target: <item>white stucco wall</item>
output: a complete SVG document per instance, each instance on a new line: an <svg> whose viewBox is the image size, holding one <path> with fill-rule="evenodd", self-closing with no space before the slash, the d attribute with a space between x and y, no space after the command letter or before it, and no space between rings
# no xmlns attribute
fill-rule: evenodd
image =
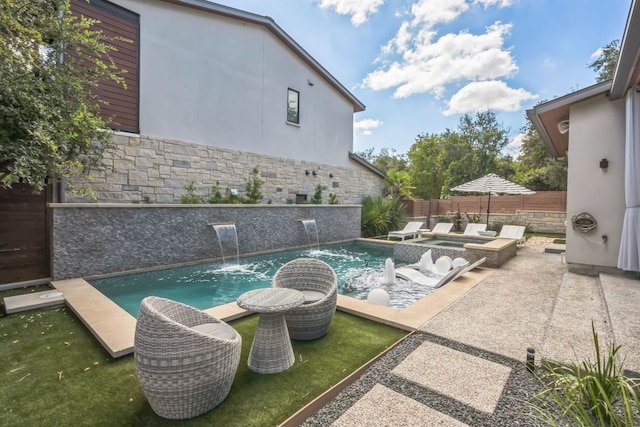
<svg viewBox="0 0 640 427"><path fill-rule="evenodd" d="M611 101L603 96L584 101L573 106L570 111L569 149L568 155L567 232L567 244L566 259L571 268L571 263L585 266L616 267L619 249L625 205L624 196L624 159L625 113L624 101ZM587 212L594 216L598 223L597 229L584 235L572 229L570 222L571 217L582 212ZM602 158L608 159L609 165L605 171L600 168L599 164ZM599 244L602 234L609 238L606 244Z"/></svg>
<svg viewBox="0 0 640 427"><path fill-rule="evenodd" d="M270 32L261 26L155 0L115 0L117 4L140 14L140 126L142 134L184 142L201 144L267 155L353 168L347 154L353 147L353 105L332 87ZM293 126L286 123L287 87L300 91L300 126Z"/></svg>

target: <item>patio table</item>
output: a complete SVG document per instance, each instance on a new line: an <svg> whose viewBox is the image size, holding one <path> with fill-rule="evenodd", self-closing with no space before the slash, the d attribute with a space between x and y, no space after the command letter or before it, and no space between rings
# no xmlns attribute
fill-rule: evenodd
<svg viewBox="0 0 640 427"><path fill-rule="evenodd" d="M254 337L248 360L248 367L255 372L263 374L276 373L284 371L291 367L294 363L295 359L284 315L285 311L303 304L304 296L302 292L293 289L283 288L265 288L246 292L237 299L237 305L242 308L260 314L258 325Z"/></svg>

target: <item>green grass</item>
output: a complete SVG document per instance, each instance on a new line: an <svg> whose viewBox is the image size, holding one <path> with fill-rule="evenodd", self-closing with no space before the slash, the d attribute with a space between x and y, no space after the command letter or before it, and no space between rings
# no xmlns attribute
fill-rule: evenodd
<svg viewBox="0 0 640 427"><path fill-rule="evenodd" d="M13 426L54 425L126 426L145 425L173 425L177 422L163 419L154 414L139 386L132 355L113 360L68 308L37 310L0 317L0 352L2 383L0 390L0 425ZM292 342L297 361L292 368L280 374L262 375L251 372L246 364L258 317L250 316L231 323L242 336L243 344L240 365L229 395L221 405L208 413L182 423L186 425L262 426L279 424L302 407L404 336L406 332L337 311L329 333L324 338L308 342ZM0 298L20 292L0 292Z"/></svg>

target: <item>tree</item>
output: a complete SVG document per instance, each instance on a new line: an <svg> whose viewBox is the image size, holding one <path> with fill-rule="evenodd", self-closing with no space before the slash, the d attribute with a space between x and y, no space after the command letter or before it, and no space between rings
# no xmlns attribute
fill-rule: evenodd
<svg viewBox="0 0 640 427"><path fill-rule="evenodd" d="M386 193L393 198L398 197L407 198L411 199L413 186L412 187L411 177L408 172L404 170L399 171L393 170L387 171L387 176L385 181L386 187Z"/></svg>
<svg viewBox="0 0 640 427"><path fill-rule="evenodd" d="M386 173L392 170L398 171L407 170L407 160L405 155L397 154L396 149L382 148L378 155L374 154L374 148L370 148L362 152L358 152L357 154L381 171Z"/></svg>
<svg viewBox="0 0 640 427"><path fill-rule="evenodd" d="M424 134L416 136L416 140L409 150L407 154L410 160L409 174L414 188L411 193L417 198L426 199L439 198L445 177L444 173L446 169L445 158L445 151L446 143L445 139L442 135L434 134Z"/></svg>
<svg viewBox="0 0 640 427"><path fill-rule="evenodd" d="M612 41L600 49L600 55L592 62L587 66L597 73L596 81L600 82L611 79L613 79L618 59L620 47L620 41L616 39Z"/></svg>
<svg viewBox="0 0 640 427"><path fill-rule="evenodd" d="M26 182L39 191L44 188L47 178L79 176L90 169L95 171L104 170L102 159L107 152L115 152L115 146L111 141L112 132L108 130L108 123L99 114L101 100L94 93L100 80L111 79L124 86L124 81L108 54L115 50L109 43L112 39L90 28L97 21L72 15L69 0L50 1L6 0L0 8L0 34L2 38L0 45L0 186L8 187L17 182Z"/></svg>
<svg viewBox="0 0 640 427"><path fill-rule="evenodd" d="M523 129L524 136L521 149L521 153L518 159L519 170L514 181L534 191L566 191L567 185L567 164L566 159L555 160L550 156L542 139L531 122L527 118L527 124Z"/></svg>

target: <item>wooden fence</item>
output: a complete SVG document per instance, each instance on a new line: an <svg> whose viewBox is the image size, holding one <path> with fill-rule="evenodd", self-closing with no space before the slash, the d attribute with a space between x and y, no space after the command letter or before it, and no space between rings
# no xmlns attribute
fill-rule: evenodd
<svg viewBox="0 0 640 427"><path fill-rule="evenodd" d="M513 214L522 211L566 212L566 191L554 191L552 192L538 192L532 195L511 195L491 196L490 213L495 214ZM402 202L406 208L406 217L428 217L442 215L458 211L462 214L469 213L487 213L488 196L452 196L448 199L414 200L406 200Z"/></svg>

